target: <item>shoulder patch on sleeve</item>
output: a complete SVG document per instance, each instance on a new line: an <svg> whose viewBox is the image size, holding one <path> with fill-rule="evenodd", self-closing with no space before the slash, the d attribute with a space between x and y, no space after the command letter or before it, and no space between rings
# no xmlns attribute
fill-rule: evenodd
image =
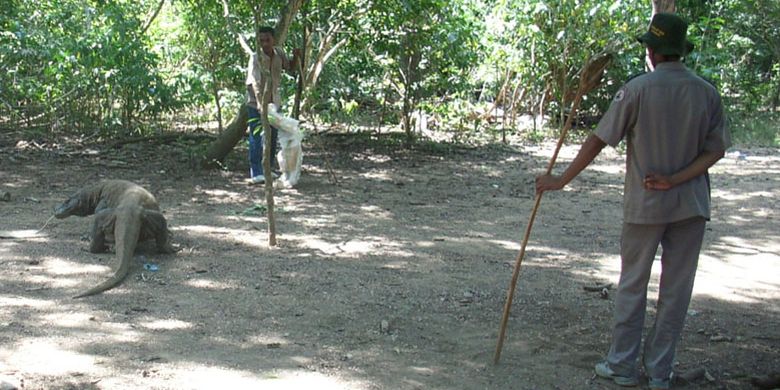
<svg viewBox="0 0 780 390"><path fill-rule="evenodd" d="M625 95L625 89L620 89L615 95L613 100L616 102L622 101L624 99Z"/></svg>

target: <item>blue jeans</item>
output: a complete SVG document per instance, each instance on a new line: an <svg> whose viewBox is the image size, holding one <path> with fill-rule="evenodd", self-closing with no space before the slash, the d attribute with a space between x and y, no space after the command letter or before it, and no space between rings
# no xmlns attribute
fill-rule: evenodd
<svg viewBox="0 0 780 390"><path fill-rule="evenodd" d="M248 112L249 144L250 177L264 176L264 173L262 164L264 143L262 120L259 112L256 108L248 106L247 108ZM271 127L272 138L271 161L271 168L278 166L276 160L276 155L278 139L278 129Z"/></svg>

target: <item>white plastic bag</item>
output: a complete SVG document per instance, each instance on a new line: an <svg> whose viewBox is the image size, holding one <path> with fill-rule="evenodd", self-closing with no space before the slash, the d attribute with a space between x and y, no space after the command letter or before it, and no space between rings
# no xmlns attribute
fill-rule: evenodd
<svg viewBox="0 0 780 390"><path fill-rule="evenodd" d="M300 178L303 155L301 143L304 134L300 131L299 121L284 116L278 113L274 103L269 103L268 108L268 116L269 124L279 130L278 137L280 148L277 154L277 159L279 163L282 174L280 179L285 186L290 187L295 186Z"/></svg>

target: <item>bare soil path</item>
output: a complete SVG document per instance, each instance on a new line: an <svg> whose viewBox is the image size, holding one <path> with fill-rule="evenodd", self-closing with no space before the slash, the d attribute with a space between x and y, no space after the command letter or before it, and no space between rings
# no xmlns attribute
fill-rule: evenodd
<svg viewBox="0 0 780 390"><path fill-rule="evenodd" d="M297 188L276 191L279 247L267 248L262 188L245 184L245 148L232 154L224 171L192 170L189 155L195 146L130 144L118 149L33 144L0 134L0 190L11 193L11 201L0 201L0 230L38 229L51 214L54 205L86 183L111 178L134 180L156 195L182 250L174 256L143 252L125 283L99 296L76 300L69 298L108 277L114 255L90 255L83 239L91 219L52 220L39 238L0 239L0 380L27 389L612 389L616 386L593 376L592 368L608 349L613 298L582 287L618 282L623 159L617 151L607 150L564 192L545 195L524 262L500 365L491 365L499 322L512 267L533 201L533 176L545 168L553 145L471 148L432 143L406 150L394 139L351 134L319 137L320 147L306 149L302 179ZM731 153L712 169L714 214L707 233L693 299L677 359L679 372L705 367L707 374L681 389L750 389L750 376L780 370L780 153L776 150L740 149L741 154ZM566 146L558 163L572 159L576 146ZM327 156L340 184L331 184L325 162ZM155 273L142 268L143 261L160 265ZM655 294L658 274L655 269L652 290Z"/></svg>

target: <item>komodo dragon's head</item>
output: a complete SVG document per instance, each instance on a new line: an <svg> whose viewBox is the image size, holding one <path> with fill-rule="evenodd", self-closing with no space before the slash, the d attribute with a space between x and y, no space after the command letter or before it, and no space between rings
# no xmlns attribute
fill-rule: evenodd
<svg viewBox="0 0 780 390"><path fill-rule="evenodd" d="M71 216L85 216L89 215L93 212L88 203L83 201L81 190L70 197L54 209L54 214L56 218L61 219Z"/></svg>

